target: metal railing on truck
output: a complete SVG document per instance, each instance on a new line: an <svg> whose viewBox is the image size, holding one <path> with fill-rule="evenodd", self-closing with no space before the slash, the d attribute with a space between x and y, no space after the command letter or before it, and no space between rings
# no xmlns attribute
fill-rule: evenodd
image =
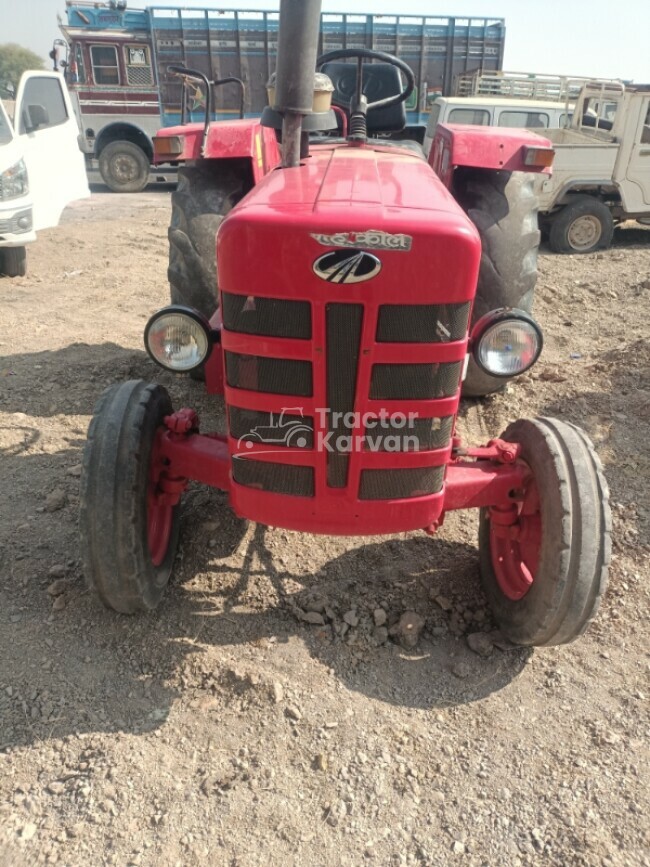
<svg viewBox="0 0 650 867"><path fill-rule="evenodd" d="M258 115L266 104L266 83L276 64L278 24L278 13L252 10L223 10L150 7L149 12L154 56L161 96L161 106L164 125L171 125L181 121L182 85L166 72L170 65L183 65L201 73L210 79L240 78L246 85L246 115ZM496 71L502 67L505 36L504 19L419 16L338 14L323 13L318 53L344 48L365 47L396 54L411 66L416 76L417 90L412 102L407 107L409 123L424 123L431 101L438 95L451 93L454 81L459 75L476 68ZM215 118L232 116L239 111L238 91L225 89L220 99ZM197 95L196 118L202 120L204 107Z"/></svg>

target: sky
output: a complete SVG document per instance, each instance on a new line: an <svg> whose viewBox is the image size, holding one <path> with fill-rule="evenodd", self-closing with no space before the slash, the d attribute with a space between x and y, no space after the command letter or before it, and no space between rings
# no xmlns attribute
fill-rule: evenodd
<svg viewBox="0 0 650 867"><path fill-rule="evenodd" d="M650 0L484 0L345 0L323 0L323 11L334 12L433 15L468 17L501 17L506 19L506 40L504 70L562 75L617 78L650 83ZM0 0L0 43L15 42L31 49L46 60L54 38L60 36L57 26L57 12L65 19L65 0ZM279 0L191 0L181 4L170 0L126 0L131 8L143 8L149 5L245 9L278 9Z"/></svg>

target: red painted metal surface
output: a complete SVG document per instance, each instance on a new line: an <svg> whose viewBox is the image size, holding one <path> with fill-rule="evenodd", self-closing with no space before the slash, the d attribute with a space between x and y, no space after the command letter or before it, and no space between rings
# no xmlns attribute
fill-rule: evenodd
<svg viewBox="0 0 650 867"><path fill-rule="evenodd" d="M311 307L313 329L312 340L292 340L221 331L222 350L246 355L311 361L314 391L310 397L300 398L224 386L227 406L278 413L290 405L315 418L315 439L326 437L327 423L316 410L327 407L326 308L329 303L363 303L364 311L354 410L361 419L365 413L415 413L424 418L456 415L461 383L451 397L428 400L375 400L368 398L373 364L463 362L467 351L467 336L445 344L387 344L375 340L380 305L473 302L481 244L475 229L423 160L405 151L379 147L353 148L342 146L312 148L311 157L302 168L270 173L225 219L218 236L219 285L227 293L306 301ZM261 522L305 531L346 534L390 533L425 527L437 522L445 506L445 492L394 500L362 500L357 496L362 470L444 466L450 460L451 442L446 448L415 452L371 452L360 449L350 451L348 485L341 490L327 485L327 453L314 449L277 449L267 444L241 443L230 437L228 444L232 461L249 460L314 467L315 497L284 496L231 482L230 493L233 508L239 514ZM338 285L321 279L312 271L315 260L331 249L355 243L357 235L368 231L409 238L409 251L400 246L374 251L382 263L382 271L369 282ZM365 433L360 421L351 433L357 439Z"/></svg>
<svg viewBox="0 0 650 867"><path fill-rule="evenodd" d="M164 455L161 448L161 443L165 433L161 430L155 438L150 459L149 483L147 493L147 536L149 552L154 566L160 566L164 561L169 545L173 523L173 506L163 494L160 482L166 470Z"/></svg>
<svg viewBox="0 0 650 867"><path fill-rule="evenodd" d="M222 159L246 158L251 160L255 183L259 182L265 175L279 164L280 156L275 131L260 124L258 120L247 120L219 121L211 123L206 143L205 158L213 160ZM204 125L200 123L190 123L161 129L156 136L162 138L173 136L182 138L183 150L174 160L183 161L200 159ZM154 162L168 162L170 157L158 158L154 156Z"/></svg>
<svg viewBox="0 0 650 867"><path fill-rule="evenodd" d="M538 489L534 479L529 477L518 501L508 507L504 505L492 505L490 509L490 549L492 565L498 585L505 596L514 601L521 599L528 593L534 581L539 567L542 539L542 521Z"/></svg>
<svg viewBox="0 0 650 867"><path fill-rule="evenodd" d="M429 163L446 187L450 188L454 167L465 166L496 170L521 171L550 174L551 168L525 165L526 147L551 148L553 144L549 140L535 133L518 129L469 125L455 125L439 124L436 129L436 133L429 155Z"/></svg>

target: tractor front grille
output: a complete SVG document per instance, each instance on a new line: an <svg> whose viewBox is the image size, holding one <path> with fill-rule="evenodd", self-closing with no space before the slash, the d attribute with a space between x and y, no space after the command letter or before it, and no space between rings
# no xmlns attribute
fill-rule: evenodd
<svg viewBox="0 0 650 867"><path fill-rule="evenodd" d="M310 339L312 334L311 317L311 304L306 301L284 300L252 295L238 295L222 292L222 315L225 328L235 332L263 336L302 339Z"/></svg>
<svg viewBox="0 0 650 867"><path fill-rule="evenodd" d="M435 494L439 492L442 488L445 466L440 466L430 467L395 469L362 469L359 493L359 499L364 500L403 499Z"/></svg>
<svg viewBox="0 0 650 867"><path fill-rule="evenodd" d="M307 361L280 359L225 352L226 379L229 386L240 389L310 398L312 394L312 364Z"/></svg>
<svg viewBox="0 0 650 867"><path fill-rule="evenodd" d="M453 429L453 415L447 417L404 419L397 421L389 418L384 420L377 419L374 427L367 429L364 444L365 448L372 451L422 451L445 448L449 442Z"/></svg>
<svg viewBox="0 0 650 867"><path fill-rule="evenodd" d="M327 362L327 395L330 412L328 416L329 428L334 443L353 433L353 427L348 424L354 410L357 374L363 317L363 306L358 304L332 304L326 305ZM327 479L329 487L344 488L347 483L349 460L349 454L341 451L335 451L327 453Z"/></svg>
<svg viewBox="0 0 650 867"><path fill-rule="evenodd" d="M281 463L254 460L247 457L243 458L235 457L232 463L233 478L239 484L261 490L281 494L308 497L314 497L314 471L312 467L300 466L292 466Z"/></svg>
<svg viewBox="0 0 650 867"><path fill-rule="evenodd" d="M436 361L444 351L446 358L460 357L439 345L465 341L471 304L406 305L380 304L374 321L374 311L363 302L329 302L317 296L308 301L222 293L226 382L230 388L279 396L256 401L257 409L228 405L229 434L239 445L233 461L233 479L239 485L260 491L304 497L330 496L354 484L353 494L361 501L407 499L437 495L442 489L445 471L444 456L430 454L450 447L455 422L450 399L457 398L463 361ZM282 354L282 344L263 343L264 337L312 341L311 361L268 356ZM397 402L390 411L359 428L358 410L378 413L383 401ZM302 449L305 466L283 462L283 448ZM400 401L408 401L410 410L419 401L428 401L413 418L395 413ZM243 440L270 446L272 461L260 460L260 451L249 450ZM403 355L394 349L401 344L419 344L415 347L404 346L404 363L394 362ZM235 352L227 343L230 331L238 335ZM399 452L403 457L385 460L378 453ZM415 455L406 453L422 452L422 466L413 466ZM409 350L419 356L417 363L409 362ZM310 398L309 409L302 408L300 398ZM241 394L235 403L245 403L248 396Z"/></svg>
<svg viewBox="0 0 650 867"><path fill-rule="evenodd" d="M377 364L373 366L370 391L371 398L381 400L430 400L454 395L459 385L462 365L460 361L443 364Z"/></svg>
<svg viewBox="0 0 650 867"><path fill-rule="evenodd" d="M443 343L463 339L467 330L471 304L468 302L463 304L431 305L383 305L378 309L377 342L414 343Z"/></svg>

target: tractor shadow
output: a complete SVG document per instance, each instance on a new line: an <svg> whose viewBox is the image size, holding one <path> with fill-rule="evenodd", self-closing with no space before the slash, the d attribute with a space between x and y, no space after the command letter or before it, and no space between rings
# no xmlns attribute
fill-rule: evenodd
<svg viewBox="0 0 650 867"><path fill-rule="evenodd" d="M95 346L78 344L56 351L32 353L0 359L0 461L2 477L11 493L0 506L0 750L81 732L147 732L161 727L173 707L196 691L196 667L217 671L242 652L267 678L262 644L283 649L287 668L286 681L300 669L292 661L296 653L327 667L346 688L392 706L428 709L471 703L507 687L519 674L531 652L520 649L493 652L486 660L470 652L461 632L492 628L479 585L474 529L450 520L440 537L406 536L361 541L306 536L248 524L233 516L222 493L192 485L184 498L180 548L172 582L157 612L127 618L104 609L84 583L78 532L79 470L89 414L105 386L136 377L167 386L175 406L196 405L208 429L219 429L223 403L205 395L202 385L159 371L144 353L106 343ZM407 610L427 619L417 647L405 650L394 639L379 641L374 634L373 610L385 609L389 627ZM299 618L316 596L324 598L331 613L322 625L310 625ZM343 615L354 610L360 621L342 635ZM54 580L64 582L59 597L47 591ZM444 610L433 597L447 597L452 610ZM49 496L61 492L60 504L50 508ZM467 615L458 631L454 620Z"/></svg>

